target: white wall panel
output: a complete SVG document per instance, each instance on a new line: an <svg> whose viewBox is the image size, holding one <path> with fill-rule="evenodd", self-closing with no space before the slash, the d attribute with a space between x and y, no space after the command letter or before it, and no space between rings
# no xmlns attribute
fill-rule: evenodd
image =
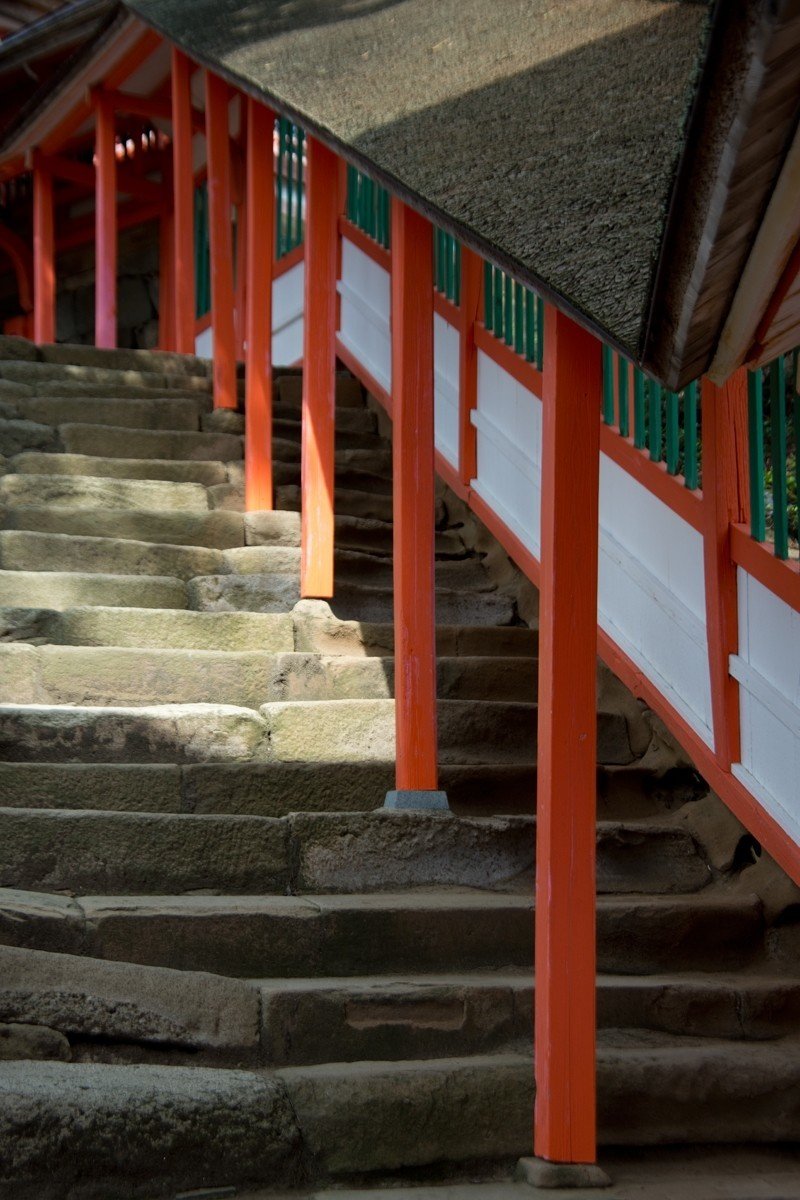
<svg viewBox="0 0 800 1200"><path fill-rule="evenodd" d="M477 432L477 476L473 483L474 489L529 550L538 556L540 548L542 403L539 399L484 353L478 352L477 406L471 418Z"/></svg>
<svg viewBox="0 0 800 1200"><path fill-rule="evenodd" d="M302 261L273 281L273 331L272 350L273 362L276 367L293 365L303 356L304 266ZM195 337L195 353L202 357L211 358L213 354L213 325Z"/></svg>
<svg viewBox="0 0 800 1200"><path fill-rule="evenodd" d="M459 355L460 339L458 330L437 313L434 313L435 447L454 468L458 468L459 454Z"/></svg>
<svg viewBox="0 0 800 1200"><path fill-rule="evenodd" d="M337 286L341 299L339 336L342 342L357 358L388 393L391 388L390 274L346 237L342 241L342 276Z"/></svg>
<svg viewBox="0 0 800 1200"><path fill-rule="evenodd" d="M800 615L740 567L738 574L739 624L739 654L731 659L731 673L738 680L740 688L741 765L733 771L754 793L764 806L795 839L800 841Z"/></svg>
<svg viewBox="0 0 800 1200"><path fill-rule="evenodd" d="M712 745L711 697L706 628L703 547L701 534L606 455L600 457L599 624L659 689L704 740Z"/></svg>

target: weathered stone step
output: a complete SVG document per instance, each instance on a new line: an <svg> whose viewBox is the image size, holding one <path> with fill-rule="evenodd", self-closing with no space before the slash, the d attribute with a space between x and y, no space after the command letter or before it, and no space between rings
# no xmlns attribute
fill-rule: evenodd
<svg viewBox="0 0 800 1200"><path fill-rule="evenodd" d="M49 506L76 509L104 508L115 509L123 508L152 511L160 509L190 512L207 512L209 508L207 490L198 483L182 483L145 479L134 480L17 473L0 476L0 507Z"/></svg>
<svg viewBox="0 0 800 1200"><path fill-rule="evenodd" d="M144 542L225 549L243 545L243 530L242 515L229 510L211 510L200 513L119 509L67 509L35 505L0 509L0 524L5 528L51 534L136 540Z"/></svg>
<svg viewBox="0 0 800 1200"><path fill-rule="evenodd" d="M292 700L391 699L394 689L394 659L328 656L300 652L270 653L265 650L219 650L56 645L34 646L13 642L0 646L0 702L96 705L132 705L196 703L223 703L255 708L267 702ZM437 663L437 693L440 699L498 700L528 702L536 695L536 662L520 658L501 659L486 657L440 657ZM290 617L288 634L293 637Z"/></svg>
<svg viewBox="0 0 800 1200"><path fill-rule="evenodd" d="M167 576L188 580L224 568L223 551L200 546L185 546L144 542L126 539L42 533L21 530L0 530L0 566L4 570L66 572L72 569L85 573L109 574L115 571L130 576ZM177 498L190 505L196 498L190 495ZM160 484L164 487L196 487L188 484Z"/></svg>
<svg viewBox="0 0 800 1200"><path fill-rule="evenodd" d="M388 522L393 520L392 499L391 493L380 494L344 488L337 486L335 491L334 506L336 513ZM275 505L278 510L300 511L301 505L300 488L298 482L293 484L275 485ZM435 518L437 526L441 525L446 517L443 502L439 499L436 503Z"/></svg>
<svg viewBox="0 0 800 1200"><path fill-rule="evenodd" d="M346 483L352 472L353 478L365 476L371 489L384 491L383 482L392 475L392 449L387 447L375 436L365 438L366 446L358 447L344 447L337 441L335 453L336 472L343 476L342 482ZM275 476L281 482L292 482L296 477L296 472L285 469L290 465L299 467L301 460L301 450L299 442L274 436L272 445Z"/></svg>
<svg viewBox="0 0 800 1200"><path fill-rule="evenodd" d="M378 439L376 415L365 407L339 407L336 412L335 421L337 438L341 433L369 434ZM273 419L273 433L277 436L284 436L289 440L297 440L301 435L301 412L299 404L287 403L281 401L276 387L274 394L272 409Z"/></svg>
<svg viewBox="0 0 800 1200"><path fill-rule="evenodd" d="M450 1057L495 1053L523 1040L531 1045L535 992L531 971L520 970L512 972L435 973L394 976L340 977L258 981L262 997L262 1025L267 1062L276 1066ZM779 977L690 973L640 976L600 975L597 984L598 1029L649 1029L661 1033L733 1039L772 1039L793 1033L800 1013L800 981Z"/></svg>
<svg viewBox="0 0 800 1200"><path fill-rule="evenodd" d="M384 501L391 501L392 491L392 474L390 466L385 466L382 472L379 463L376 470L370 470L371 452L337 451L335 458L335 491L364 493L371 497L382 497ZM300 460L293 462L274 461L273 466L273 478L277 489L299 484L301 476ZM355 453L362 456L357 465L353 465L352 457Z"/></svg>
<svg viewBox="0 0 800 1200"><path fill-rule="evenodd" d="M207 487L226 483L228 478L226 465L221 461L118 458L103 458L80 454L27 452L15 456L8 465L11 471L30 474L82 476L127 479L146 479L179 482L193 482Z"/></svg>
<svg viewBox="0 0 800 1200"><path fill-rule="evenodd" d="M337 408L352 408L365 410L363 387L349 372L337 372L335 394ZM275 390L280 403L299 408L302 401L302 370L295 373L282 372L275 380Z"/></svg>
<svg viewBox="0 0 800 1200"><path fill-rule="evenodd" d="M136 707L18 704L0 704L0 759L7 761L71 761L192 762L205 761L316 762L395 761L394 700L371 700L301 701L264 703L257 712L247 707L209 703L153 704ZM537 728L535 704L502 701L442 700L437 705L441 762L451 764L529 762L535 755ZM598 761L625 762L632 760L625 717L613 711L598 713Z"/></svg>
<svg viewBox="0 0 800 1200"><path fill-rule="evenodd" d="M157 393L163 389L178 387L185 390L209 394L210 378L184 372L103 366L64 362L4 360L0 361L0 379L25 384L39 385L48 381L66 381L107 387L111 395L117 385L123 386L146 387Z"/></svg>
<svg viewBox="0 0 800 1200"><path fill-rule="evenodd" d="M17 946L245 978L349 975L400 972L495 970L532 967L533 894L439 888L351 895L323 894L296 896L124 895L71 898L58 894L8 889L0 891L0 944ZM762 906L755 896L741 896L707 888L696 894L667 896L607 895L598 898L598 968L601 972L643 975L656 972L738 970L755 959L763 932Z"/></svg>
<svg viewBox="0 0 800 1200"><path fill-rule="evenodd" d="M198 377L209 383L212 374L210 361L196 356L154 349L117 348L113 349L102 348L81 344L60 343L41 345L38 349L38 357L44 362L74 366L110 368L116 370L154 372L177 377L179 382L184 376Z"/></svg>
<svg viewBox="0 0 800 1200"><path fill-rule="evenodd" d="M185 609L187 604L186 585L178 578L113 574L99 574L74 571L59 572L8 570L0 570L0 607L59 610L88 605L123 608Z"/></svg>
<svg viewBox="0 0 800 1200"><path fill-rule="evenodd" d="M153 396L123 397L112 395L88 396L77 394L33 396L14 402L21 418L58 428L75 422L94 429L111 426L117 428L191 432L199 429L199 409L197 400L193 397L159 395Z"/></svg>
<svg viewBox="0 0 800 1200"><path fill-rule="evenodd" d="M335 545L339 549L391 556L393 552L393 525L389 522L336 514L335 519ZM301 532L300 512L274 510L244 513L245 543L249 546L276 546L299 547ZM468 551L456 531L437 530L435 540L436 557L457 559L466 558Z"/></svg>
<svg viewBox="0 0 800 1200"><path fill-rule="evenodd" d="M20 418L7 418L0 415L0 454L7 458L29 451L56 452L62 449L58 431L51 426ZM0 407L0 414L4 412L4 408Z"/></svg>
<svg viewBox="0 0 800 1200"><path fill-rule="evenodd" d="M126 1066L85 1063L8 1062L0 1064L0 1190L11 1200L64 1200L68 1196L87 1195L86 1180L95 1196L149 1195L172 1196L187 1189L254 1185L289 1187L299 1179L302 1142L282 1081L249 1071L157 1065Z"/></svg>
<svg viewBox="0 0 800 1200"><path fill-rule="evenodd" d="M382 812L363 814L308 813L279 818L210 815L0 808L0 886L48 892L175 895L199 890L229 894L313 894L375 892L438 886L524 890L532 887L534 844L533 817L463 819L444 814ZM601 894L643 891L668 894L699 890L707 884L710 873L691 836L683 829L631 824L598 826L598 890Z"/></svg>
<svg viewBox="0 0 800 1200"><path fill-rule="evenodd" d="M291 614L233 613L203 613L191 611L96 607L71 609L60 614L50 623L48 640L68 645L124 647L171 651L259 651L265 654L291 653L294 649L294 622Z"/></svg>
<svg viewBox="0 0 800 1200"><path fill-rule="evenodd" d="M347 585L392 592L394 587L393 562L385 555L337 547L334 554L335 584ZM248 545L225 554L226 569L232 573L249 575L300 574L300 545ZM457 589L477 593L492 591L496 588L477 557L459 557L436 560L436 583L438 588Z"/></svg>
<svg viewBox="0 0 800 1200"><path fill-rule="evenodd" d="M59 433L66 452L102 458L145 459L188 461L215 461L224 462L241 460L243 454L242 437L222 432L200 432L159 425L150 421L142 421L130 428L121 428L122 423L113 421L88 423L88 413L82 419L72 418L72 423L60 425Z"/></svg>
<svg viewBox="0 0 800 1200"><path fill-rule="evenodd" d="M0 945L0 1022L31 1024L54 1030L67 1039L72 1058L91 1056L93 1043L114 1043L122 1057L128 1050L146 1047L152 1052L191 1051L195 1059L256 1059L262 1035L257 988L247 982L204 973L184 972Z"/></svg>

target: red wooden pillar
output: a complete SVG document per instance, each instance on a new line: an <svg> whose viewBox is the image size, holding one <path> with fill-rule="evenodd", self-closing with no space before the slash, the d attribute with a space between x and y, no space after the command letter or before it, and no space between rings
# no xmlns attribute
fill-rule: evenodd
<svg viewBox="0 0 800 1200"><path fill-rule="evenodd" d="M229 90L226 82L212 72L206 71L206 119L208 179L209 225L211 268L211 301L213 340L214 407L237 408L237 389L234 314L234 295L229 127Z"/></svg>
<svg viewBox="0 0 800 1200"><path fill-rule="evenodd" d="M392 267L391 290L392 338L394 577L395 682L396 720L396 793L436 792L438 784L437 745L434 558L435 517L433 314L433 262L432 229L429 221L397 199L392 200ZM393 802L406 806L396 795Z"/></svg>
<svg viewBox="0 0 800 1200"><path fill-rule="evenodd" d="M191 93L190 89L191 67L189 59L177 48L173 47L171 81L173 149L174 265L172 276L175 349L180 353L195 353L195 275L194 252L194 189L192 144L193 132Z"/></svg>
<svg viewBox="0 0 800 1200"><path fill-rule="evenodd" d="M271 428L272 416L272 268L273 260L275 198L273 148L274 113L250 97L247 102L246 225L247 254L246 307L245 503L245 511L268 510L273 508Z"/></svg>
<svg viewBox="0 0 800 1200"><path fill-rule="evenodd" d="M747 521L749 508L747 372L743 367L731 376L721 388L704 377L702 381L703 492L705 513L704 548L706 610L715 755L725 771L740 758L739 695L737 683L729 673L729 657L738 651L738 619L737 574L730 550L730 525Z"/></svg>
<svg viewBox="0 0 800 1200"><path fill-rule="evenodd" d="M596 677L599 447L602 376L600 343L566 315L550 307L546 314L544 347L537 816L535 1068L536 1072L535 1151L540 1158L563 1163L594 1163L596 1153L595 1030Z"/></svg>
<svg viewBox="0 0 800 1200"><path fill-rule="evenodd" d="M33 336L36 343L51 343L55 341L56 329L55 304L56 300L55 281L53 178L46 166L36 161L33 173L33 258L34 292Z"/></svg>
<svg viewBox="0 0 800 1200"><path fill-rule="evenodd" d="M479 317L483 282L483 260L464 245L461 251L461 326L459 371L460 387L459 476L462 484L468 488L477 474L477 445L476 430L471 421L471 416L477 404L477 351L474 332L475 325Z"/></svg>
<svg viewBox="0 0 800 1200"><path fill-rule="evenodd" d="M335 362L338 183L339 174L336 155L314 138L308 137L307 143L303 395L302 414L301 596L330 599L334 589L334 444L335 422Z"/></svg>
<svg viewBox="0 0 800 1200"><path fill-rule="evenodd" d="M95 160L96 195L95 202L95 247L96 255L95 278L95 343L98 347L115 348L117 343L117 265L116 152L114 109L107 98L100 92L95 95L96 139Z"/></svg>

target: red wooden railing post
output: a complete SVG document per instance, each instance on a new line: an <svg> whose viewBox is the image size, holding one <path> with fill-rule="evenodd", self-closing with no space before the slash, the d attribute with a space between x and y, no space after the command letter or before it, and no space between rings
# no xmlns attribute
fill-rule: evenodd
<svg viewBox="0 0 800 1200"><path fill-rule="evenodd" d="M461 297L460 302L461 318L459 376L459 474L461 483L468 488L477 474L477 443L476 430L471 421L471 416L477 404L477 380L478 358L474 329L480 313L483 277L483 260L464 245L461 251Z"/></svg>
<svg viewBox="0 0 800 1200"><path fill-rule="evenodd" d="M433 309L433 248L431 223L399 200L393 198L391 224L392 263L391 296L393 447L394 593L396 752L396 792L387 796L387 805L445 807L447 799L438 791L435 623L435 516ZM408 794L429 793L418 799Z"/></svg>
<svg viewBox="0 0 800 1200"><path fill-rule="evenodd" d="M338 190L338 167L336 155L314 138L308 137L307 142L303 393L302 408L301 596L330 599L334 588L334 466L336 293Z"/></svg>
<svg viewBox="0 0 800 1200"><path fill-rule="evenodd" d="M729 672L729 657L738 650L738 610L736 565L731 557L730 524L747 521L749 506L747 370L742 368L731 376L721 388L704 377L702 381L702 397L703 503L705 512L704 549L706 617L710 674L714 751L720 765L727 771L740 757L739 699L738 685Z"/></svg>
<svg viewBox="0 0 800 1200"><path fill-rule="evenodd" d="M245 510L250 511L273 509L273 496L271 432L272 410L272 283L275 196L273 139L274 114L258 101L249 97L247 127L247 185L246 208L247 233L246 334L245 477Z"/></svg>
<svg viewBox="0 0 800 1200"><path fill-rule="evenodd" d="M595 1031L596 676L599 449L602 376L600 343L565 314L549 307L545 319L543 410L539 689L538 697L535 1066L536 1075L535 1152L540 1159L569 1164L593 1164L596 1156Z"/></svg>
<svg viewBox="0 0 800 1200"><path fill-rule="evenodd" d="M116 148L114 112L111 104L101 91L94 96L96 129L95 168L96 179L95 222L96 265L95 270L95 342L98 347L115 348L117 343L117 275Z"/></svg>
<svg viewBox="0 0 800 1200"><path fill-rule="evenodd" d="M56 337L54 223L53 177L46 167L36 160L33 172L33 262L34 284L34 340L38 343L53 343Z"/></svg>
<svg viewBox="0 0 800 1200"><path fill-rule="evenodd" d="M229 89L227 83L210 71L206 71L206 114L210 251L211 265L211 301L213 342L214 406L226 408L237 408L237 370L235 348L233 257L229 125Z"/></svg>
<svg viewBox="0 0 800 1200"><path fill-rule="evenodd" d="M195 275L194 252L194 190L192 142L193 134L192 107L190 87L191 67L189 59L177 48L172 48L171 88L172 106L174 238L173 302L175 349L180 353L193 353L195 348Z"/></svg>

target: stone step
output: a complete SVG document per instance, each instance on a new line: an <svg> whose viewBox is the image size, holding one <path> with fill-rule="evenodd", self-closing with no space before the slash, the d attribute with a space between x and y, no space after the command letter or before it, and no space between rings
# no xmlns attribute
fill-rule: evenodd
<svg viewBox="0 0 800 1200"><path fill-rule="evenodd" d="M227 467L222 461L116 458L104 458L81 454L28 452L16 455L8 464L10 471L31 474L81 476L127 479L145 479L178 482L194 482L207 487L226 483L228 479Z"/></svg>
<svg viewBox="0 0 800 1200"><path fill-rule="evenodd" d="M337 408L346 408L365 409L363 388L359 381L347 372L337 373L335 394ZM302 371L293 374L284 372L275 378L275 389L279 403L299 408L302 401Z"/></svg>
<svg viewBox="0 0 800 1200"><path fill-rule="evenodd" d="M390 522L340 515L334 517L335 533L335 544L338 549L388 556L393 555L393 526ZM249 546L275 546L300 547L300 512L274 510L244 513L245 542ZM435 551L438 558L463 559L469 553L457 532L448 530L436 530Z"/></svg>
<svg viewBox="0 0 800 1200"><path fill-rule="evenodd" d="M210 510L203 512L181 512L120 509L67 509L35 505L0 509L0 525L4 528L50 534L123 539L145 542L225 549L243 545L243 523L241 514L225 510Z"/></svg>
<svg viewBox="0 0 800 1200"><path fill-rule="evenodd" d="M0 1191L11 1199L61 1200L70 1194L88 1196L87 1177L93 1196L172 1196L199 1187L198 1198L219 1184L226 1196L229 1184L288 1187L301 1178L301 1139L282 1081L249 1071L180 1066L7 1062L0 1064Z"/></svg>
<svg viewBox="0 0 800 1200"><path fill-rule="evenodd" d="M141 648L170 652L193 651L259 651L263 654L285 654L294 651L294 622L291 614L231 613L203 613L191 611L96 607L67 610L58 615L49 625L47 640L67 645Z"/></svg>
<svg viewBox="0 0 800 1200"><path fill-rule="evenodd" d="M112 395L116 386L146 387L156 393L174 386L186 390L209 394L210 378L181 372L137 368L101 366L67 362L28 361L2 360L0 364L0 378L16 383L39 385L52 381L71 381L77 383L107 387Z"/></svg>
<svg viewBox="0 0 800 1200"><path fill-rule="evenodd" d="M385 479L391 479L392 471L392 450L383 443L375 435L365 438L366 446L356 447L345 447L337 440L335 452L335 462L339 473L348 472L362 474L373 478L375 490L381 490ZM280 482L292 482L296 477L296 471L286 470L289 465L299 467L301 460L301 450L299 442L278 437L274 435L272 444L274 471Z"/></svg>
<svg viewBox="0 0 800 1200"><path fill-rule="evenodd" d="M76 422L94 429L105 427L191 432L199 429L199 410L197 401L193 397L160 395L151 397L87 396L78 393L59 396L33 396L15 402L20 417L49 426L61 427Z"/></svg>
<svg viewBox="0 0 800 1200"><path fill-rule="evenodd" d="M394 588L393 562L387 556L337 547L334 554L335 584L355 586L392 593ZM226 552L224 559L227 570L235 574L256 575L293 574L299 578L301 555L300 546L284 545L249 545ZM495 590L495 586L477 557L439 559L436 564L436 587L480 594Z"/></svg>
<svg viewBox="0 0 800 1200"><path fill-rule="evenodd" d="M198 377L208 382L212 379L212 366L210 360L163 350L118 348L109 349L79 344L60 343L38 346L38 356L43 362L73 366L110 368L116 370L138 370L150 374L154 372L177 377L179 382L184 376Z"/></svg>
<svg viewBox="0 0 800 1200"><path fill-rule="evenodd" d="M56 452L61 449L61 445L58 430L49 425L21 418L9 419L1 415L6 409L0 408L0 454L7 459L26 451ZM4 469L8 469L7 464Z"/></svg>
<svg viewBox="0 0 800 1200"><path fill-rule="evenodd" d="M90 758L114 762L205 762L228 761L332 763L362 761L395 762L394 700L356 700L267 702L257 711L247 707L216 703L153 704L138 706L57 706L42 704L0 704L0 759L7 761L85 761ZM443 764L517 763L535 758L538 707L532 703L472 700L440 700L437 704L440 758ZM632 761L626 719L616 712L598 712L598 760L607 764Z"/></svg>
<svg viewBox="0 0 800 1200"><path fill-rule="evenodd" d="M237 894L316 894L397 891L405 888L466 887L529 891L533 882L534 820L528 817L466 819L444 814L384 811L364 814L309 813L277 818L243 816L28 809L0 808L0 886L46 892L177 895L194 892ZM649 824L603 824L597 832L598 890L601 894L640 892L643 878L648 893L676 894L699 890L709 882L709 870L691 836L683 829Z"/></svg>
<svg viewBox="0 0 800 1200"><path fill-rule="evenodd" d="M397 893L287 895L132 895L72 897L37 891L0 889L0 944L244 978L278 978L442 971L532 969L533 894L439 888L431 891L420 888ZM697 893L671 896L605 895L598 897L598 970L603 973L644 975L658 972L740 970L755 960L764 929L760 900L709 887Z"/></svg>
<svg viewBox="0 0 800 1200"><path fill-rule="evenodd" d="M334 507L337 514L391 522L393 518L392 497L390 493L380 494L336 486L334 498ZM301 499L299 483L283 484L275 484L275 505L278 510L300 511ZM439 499L436 503L435 519L437 526L441 525L446 517L443 502ZM239 500L239 508L243 506Z"/></svg>
<svg viewBox="0 0 800 1200"><path fill-rule="evenodd" d="M198 483L182 483L145 479L117 479L17 473L0 476L0 507L14 508L46 505L60 508L81 509L101 508L116 509L122 508L152 511L163 509L168 511L209 512L207 490Z"/></svg>
<svg viewBox="0 0 800 1200"><path fill-rule="evenodd" d="M115 571L130 576L170 576L186 581L224 568L223 551L200 546L185 546L144 542L128 539L43 533L15 530L0 530L0 566L4 570L64 572L74 569L83 573L109 574ZM164 487L197 487L189 484L158 484ZM196 497L189 495L177 499L192 504Z"/></svg>
<svg viewBox="0 0 800 1200"><path fill-rule="evenodd" d="M243 453L242 440L239 436L221 432L200 432L159 426L154 422L142 421L130 428L123 429L120 422L88 423L88 414L81 418L72 418L71 423L60 425L59 432L64 448L68 453L101 458L146 459L188 461L215 461L224 462L241 460Z"/></svg>
<svg viewBox="0 0 800 1200"><path fill-rule="evenodd" d="M206 973L185 972L0 945L0 975L5 983L0 992L0 1022L30 1024L54 1030L68 1040L69 1052L73 1059L90 1057L98 1044L107 1054L110 1042L120 1057L145 1048L150 1054L191 1053L194 1061L256 1060L262 1036L256 985Z"/></svg>
<svg viewBox="0 0 800 1200"><path fill-rule="evenodd" d="M264 650L229 650L53 645L34 646L12 642L0 645L0 703L32 703L94 705L133 705L199 703L226 703L257 709L266 702L389 699L394 695L394 659L330 656L299 652L269 653ZM537 673L535 660L462 657L437 659L437 693L440 699L529 702L536 694ZM286 626L277 625L280 637L284 638ZM287 616L289 636L293 637L291 618Z"/></svg>
<svg viewBox="0 0 800 1200"><path fill-rule="evenodd" d="M89 605L120 608L184 609L187 605L186 585L176 578L165 577L90 573L75 571L60 572L0 570L0 608L19 608L60 610Z"/></svg>
<svg viewBox="0 0 800 1200"><path fill-rule="evenodd" d="M523 1040L531 1045L535 992L532 972L520 970L511 972L435 973L388 976L340 977L258 981L262 999L262 1026L266 1059L273 1066L454 1057L495 1053ZM800 981L783 977L688 973L638 976L600 975L597 982L597 1017L599 1030L646 1029L661 1033L742 1040L770 1040L793 1033L800 1015Z"/></svg>
<svg viewBox="0 0 800 1200"><path fill-rule="evenodd" d="M335 416L336 434L369 434L379 438L377 419L376 415L365 407L338 407ZM272 409L273 421L273 433L277 436L285 436L287 440L298 440L301 432L301 412L299 404L282 402L275 387Z"/></svg>
<svg viewBox="0 0 800 1200"><path fill-rule="evenodd" d="M390 501L392 494L392 475L390 467L380 470L380 466L375 470L370 469L371 452L337 451L335 457L335 483L336 491L364 493ZM283 462L278 460L273 463L273 476L276 489L282 489L288 486L299 485L301 474L300 462ZM357 465L353 465L352 456L357 453L364 456Z"/></svg>

